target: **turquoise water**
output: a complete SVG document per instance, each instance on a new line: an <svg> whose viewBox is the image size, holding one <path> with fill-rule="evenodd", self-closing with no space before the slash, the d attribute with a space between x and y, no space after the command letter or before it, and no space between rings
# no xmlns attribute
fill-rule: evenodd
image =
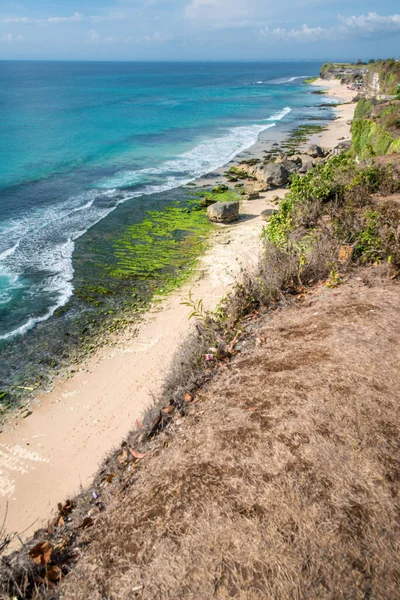
<svg viewBox="0 0 400 600"><path fill-rule="evenodd" d="M321 116L320 97L311 94L303 79L319 73L319 63L207 64L0 62L0 282L0 340L4 344L20 340L51 318L55 311L73 299L75 284L75 264L83 261L78 251L88 234L101 245L101 232L110 218L115 232L124 226L128 207L130 218L143 219L146 209L162 207L172 201L171 191L222 165L255 142L262 131L298 123L309 117Z"/></svg>

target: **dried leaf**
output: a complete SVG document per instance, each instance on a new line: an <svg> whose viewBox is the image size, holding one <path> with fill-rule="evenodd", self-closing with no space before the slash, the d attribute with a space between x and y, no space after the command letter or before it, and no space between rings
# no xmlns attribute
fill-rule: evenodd
<svg viewBox="0 0 400 600"><path fill-rule="evenodd" d="M109 485L115 477L116 475L113 473L109 473L103 478L102 483L105 485Z"/></svg>
<svg viewBox="0 0 400 600"><path fill-rule="evenodd" d="M43 566L47 565L50 561L53 550L53 546L48 542L41 542L35 546L29 551L29 555L35 564L38 564Z"/></svg>
<svg viewBox="0 0 400 600"><path fill-rule="evenodd" d="M184 397L184 401L188 403L192 401L193 401L194 398L193 395L188 392L187 392Z"/></svg>
<svg viewBox="0 0 400 600"><path fill-rule="evenodd" d="M93 526L94 522L94 519L90 516L85 517L85 518L82 523L78 528L79 529L84 529L88 527Z"/></svg>
<svg viewBox="0 0 400 600"><path fill-rule="evenodd" d="M140 429L144 429L144 425L142 423L139 419L136 420L136 424Z"/></svg>
<svg viewBox="0 0 400 600"><path fill-rule="evenodd" d="M166 407L162 408L162 413L165 414L169 414L173 413L175 409L173 405Z"/></svg>
<svg viewBox="0 0 400 600"><path fill-rule="evenodd" d="M56 527L60 527L64 526L65 522L64 517L60 514L56 519L54 523L55 528Z"/></svg>
<svg viewBox="0 0 400 600"><path fill-rule="evenodd" d="M147 456L148 453L144 453L144 454L138 452L131 448L129 448L129 450L133 457L138 460L142 459Z"/></svg>
<svg viewBox="0 0 400 600"><path fill-rule="evenodd" d="M62 573L61 569L57 566L52 566L48 568L47 567L45 578L49 581L53 583L56 583L61 579Z"/></svg>
<svg viewBox="0 0 400 600"><path fill-rule="evenodd" d="M340 246L338 259L341 264L343 264L350 260L353 254L353 248L350 246Z"/></svg>
<svg viewBox="0 0 400 600"><path fill-rule="evenodd" d="M58 502L58 510L60 514L60 515L65 516L71 513L73 509L74 507L75 509L75 504L74 502L70 500L65 500L67 501L63 504Z"/></svg>
<svg viewBox="0 0 400 600"><path fill-rule="evenodd" d="M152 426L149 436L154 435L157 431L160 425L162 418L161 414L160 413L154 420L152 424Z"/></svg>

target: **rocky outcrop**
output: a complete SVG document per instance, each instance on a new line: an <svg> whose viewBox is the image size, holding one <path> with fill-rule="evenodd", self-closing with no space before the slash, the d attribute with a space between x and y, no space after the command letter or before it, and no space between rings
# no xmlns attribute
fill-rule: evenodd
<svg viewBox="0 0 400 600"><path fill-rule="evenodd" d="M307 155L312 157L313 158L323 158L326 154L326 153L320 146L315 144L311 144L308 148L306 152Z"/></svg>
<svg viewBox="0 0 400 600"><path fill-rule="evenodd" d="M297 172L302 173L302 174L306 173L313 168L315 164L315 160L313 160L313 158L306 154L299 154L291 157L292 161L296 163L297 167Z"/></svg>
<svg viewBox="0 0 400 600"><path fill-rule="evenodd" d="M239 214L239 202L217 202L209 207L207 211L207 216L210 221L220 223L227 223L238 220Z"/></svg>
<svg viewBox="0 0 400 600"><path fill-rule="evenodd" d="M342 153L341 152L345 151L349 151L351 148L352 144L350 140L340 142L333 150L332 153L335 157L336 156Z"/></svg>
<svg viewBox="0 0 400 600"><path fill-rule="evenodd" d="M283 186L287 183L289 178L290 172L283 163L269 163L265 166L261 167L258 171L260 178L264 181L270 186L275 187L279 187Z"/></svg>

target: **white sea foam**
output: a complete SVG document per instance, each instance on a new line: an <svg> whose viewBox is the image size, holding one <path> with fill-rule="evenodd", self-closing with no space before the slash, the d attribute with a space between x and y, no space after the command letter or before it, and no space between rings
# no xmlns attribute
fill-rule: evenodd
<svg viewBox="0 0 400 600"><path fill-rule="evenodd" d="M282 79L272 80L268 82L273 84L278 85L292 82L299 79L306 79L312 77L309 75L305 75L303 76L293 76L287 79Z"/></svg>
<svg viewBox="0 0 400 600"><path fill-rule="evenodd" d="M279 121L283 119L283 118L291 112L291 108L289 107L285 107L283 110L277 113L266 119L266 121Z"/></svg>
<svg viewBox="0 0 400 600"><path fill-rule="evenodd" d="M191 150L172 160L167 161L156 168L150 168L137 171L121 171L109 179L101 182L98 187L73 197L61 204L32 211L20 220L2 224L1 231L7 231L8 247L0 249L0 269L16 282L26 276L31 277L34 283L23 292L42 306L40 314L29 316L21 325L17 325L10 331L0 335L0 339L8 339L26 333L38 323L47 320L60 307L66 304L73 294L73 266L72 259L75 240L110 213L122 202L145 195L163 192L186 184L229 162L232 158L256 142L261 132L276 125L275 121L280 120L290 112L290 107L282 110L259 124L228 129L225 134L217 138L203 141ZM138 184L142 185L139 189L124 189Z"/></svg>

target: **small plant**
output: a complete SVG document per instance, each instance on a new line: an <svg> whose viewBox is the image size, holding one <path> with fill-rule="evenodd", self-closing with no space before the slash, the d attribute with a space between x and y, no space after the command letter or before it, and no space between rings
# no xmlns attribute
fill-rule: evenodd
<svg viewBox="0 0 400 600"><path fill-rule="evenodd" d="M335 265L331 262L331 269L330 271L328 280L326 285L330 288L335 288L342 283L343 283L343 279L342 277L337 270Z"/></svg>
<svg viewBox="0 0 400 600"><path fill-rule="evenodd" d="M188 316L188 320L195 318L200 320L204 322L207 318L207 314L204 308L202 299L196 300L193 297L191 290L188 297L185 301L181 302L181 305L187 306L193 310Z"/></svg>

